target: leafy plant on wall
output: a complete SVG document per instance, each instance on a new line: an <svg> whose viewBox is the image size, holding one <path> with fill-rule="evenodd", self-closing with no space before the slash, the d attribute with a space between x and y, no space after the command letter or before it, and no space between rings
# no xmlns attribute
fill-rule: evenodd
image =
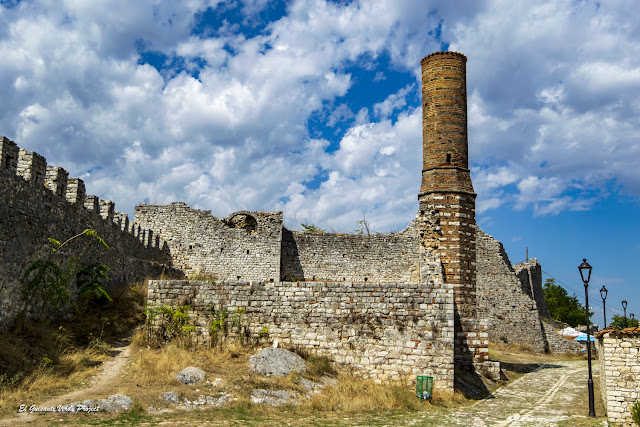
<svg viewBox="0 0 640 427"><path fill-rule="evenodd" d="M110 301L111 299L102 286L102 280L110 279L107 273L110 268L102 263L96 263L84 265L81 260L83 255L93 242L98 242L104 249L109 249L107 243L92 229L85 229L84 231L62 242L52 238L47 239L51 245L49 255L44 259L39 259L27 268L22 278L25 285L23 289L23 295L25 299L25 304L19 318L19 324L23 323L27 312L38 301L48 301L53 307L61 308L70 302L71 294L71 287L75 283L78 290L78 299L83 302L96 298L104 298ZM59 255L61 250L71 242L83 236L87 239L81 252L70 257L65 267L63 267L63 260ZM81 305L76 304L76 311Z"/></svg>

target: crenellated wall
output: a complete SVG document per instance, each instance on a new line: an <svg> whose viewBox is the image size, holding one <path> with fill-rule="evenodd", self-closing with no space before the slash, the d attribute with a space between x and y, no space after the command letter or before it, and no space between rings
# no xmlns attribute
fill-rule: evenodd
<svg viewBox="0 0 640 427"><path fill-rule="evenodd" d="M45 158L35 153L19 149L15 143L4 136L0 136L0 330L9 326L26 303L23 296L24 283L22 277L28 267L39 259L45 259L51 252L50 238L63 242L91 227L111 247L105 251L97 244L89 245L82 259L84 264L99 262L107 264L111 269L109 273L111 279L108 286L112 287L119 283L135 281L164 273L181 274L163 264L170 263L169 252L158 239L149 239L145 242L140 236L152 236L149 231L137 234L121 227L125 215L118 215L118 221L114 223L113 202L100 200L95 196L84 196L84 183L78 178L69 179L66 171L62 168L47 166ZM87 240L83 237L73 241L55 255L64 265L71 256L84 252ZM56 314L46 302L40 301L26 314L31 318L45 317L49 314Z"/></svg>
<svg viewBox="0 0 640 427"><path fill-rule="evenodd" d="M269 332L269 341L277 340L286 346L302 347L313 353L326 356L338 363L356 369L364 376L378 380L399 379L415 379L415 375L432 375L437 388L452 390L454 381L453 334L454 312L452 287L437 279L433 284L323 282L256 282L218 281L213 283L200 281L149 281L148 300L151 305L190 305L190 321L198 327L192 338L198 345L210 345L209 327L211 320L208 314L212 305L218 312L225 308L232 313L241 308L245 310L240 320L246 325L251 336L255 337L266 327Z"/></svg>

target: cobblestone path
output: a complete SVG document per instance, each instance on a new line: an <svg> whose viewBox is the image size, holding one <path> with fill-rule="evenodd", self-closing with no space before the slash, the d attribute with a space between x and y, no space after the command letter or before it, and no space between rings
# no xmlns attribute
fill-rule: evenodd
<svg viewBox="0 0 640 427"><path fill-rule="evenodd" d="M583 360L555 362L543 365L538 369L517 379L507 386L497 390L493 395L470 406L432 414L426 414L410 419L398 420L400 425L467 426L547 426L568 425L600 426L607 425L602 413L597 419L587 419L588 405L584 390L587 386L587 363ZM597 363L594 367L594 382L597 381Z"/></svg>

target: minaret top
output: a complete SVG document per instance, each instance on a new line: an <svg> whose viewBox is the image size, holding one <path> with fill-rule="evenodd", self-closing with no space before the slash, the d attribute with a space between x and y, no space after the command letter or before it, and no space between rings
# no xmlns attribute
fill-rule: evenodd
<svg viewBox="0 0 640 427"><path fill-rule="evenodd" d="M468 166L467 115L466 66L467 59L465 55L455 52L435 52L422 59L423 155L423 176L421 193L431 192L458 193L473 193Z"/></svg>

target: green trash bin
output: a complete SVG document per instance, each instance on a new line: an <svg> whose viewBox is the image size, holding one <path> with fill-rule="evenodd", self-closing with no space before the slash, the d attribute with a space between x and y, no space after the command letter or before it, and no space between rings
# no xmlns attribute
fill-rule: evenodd
<svg viewBox="0 0 640 427"><path fill-rule="evenodd" d="M416 391L416 395L421 401L424 400L431 399L432 395L433 377L429 376L421 376L417 376Z"/></svg>

